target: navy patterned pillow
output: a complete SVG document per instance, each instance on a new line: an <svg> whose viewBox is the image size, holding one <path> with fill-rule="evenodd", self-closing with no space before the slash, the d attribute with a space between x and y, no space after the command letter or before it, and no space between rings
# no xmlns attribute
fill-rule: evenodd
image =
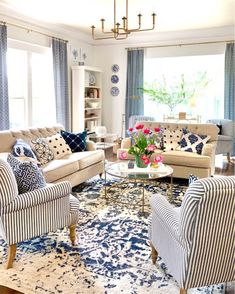
<svg viewBox="0 0 235 294"><path fill-rule="evenodd" d="M13 172L15 176L18 187L19 194L24 193L45 187L46 186L46 182L41 169L34 163L30 161L26 161L22 162L15 157L11 154L9 154L7 158L7 161L11 167Z"/></svg>
<svg viewBox="0 0 235 294"><path fill-rule="evenodd" d="M37 160L37 158L30 145L27 143L22 139L17 139L14 145L13 144L12 154L16 157L30 157L36 160Z"/></svg>
<svg viewBox="0 0 235 294"><path fill-rule="evenodd" d="M78 152L85 151L86 149L86 144L87 132L85 131L81 133L76 133L78 134L68 132L63 130L61 130L61 134L64 139L69 146L72 152Z"/></svg>
<svg viewBox="0 0 235 294"><path fill-rule="evenodd" d="M42 165L45 164L54 159L54 156L52 151L49 147L47 143L42 139L44 138L38 138L36 139L31 141L32 146L36 154L39 161Z"/></svg>
<svg viewBox="0 0 235 294"><path fill-rule="evenodd" d="M195 134L191 132L186 129L183 129L183 135L179 143L180 147L176 149L178 149L189 152L193 152L199 154L201 154L204 146L211 137L206 135L203 135Z"/></svg>

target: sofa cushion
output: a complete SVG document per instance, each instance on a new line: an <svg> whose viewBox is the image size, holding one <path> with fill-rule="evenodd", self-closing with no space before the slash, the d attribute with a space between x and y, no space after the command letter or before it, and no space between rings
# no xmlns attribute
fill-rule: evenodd
<svg viewBox="0 0 235 294"><path fill-rule="evenodd" d="M33 149L35 152L39 161L42 165L47 163L52 160L53 160L54 156L52 151L50 149L48 145L43 139L44 138L38 138L36 139L31 141L31 142Z"/></svg>
<svg viewBox="0 0 235 294"><path fill-rule="evenodd" d="M181 151L176 150L174 151L168 151L163 153L163 162L170 165L185 166L191 167L210 168L211 166L211 158L207 156L200 155L196 153Z"/></svg>
<svg viewBox="0 0 235 294"><path fill-rule="evenodd" d="M210 138L210 136L197 134L191 132L184 128L183 129L183 134L181 139L179 143L180 147L178 148L183 151L190 152L194 152L198 154L201 154L204 146L209 140Z"/></svg>
<svg viewBox="0 0 235 294"><path fill-rule="evenodd" d="M43 171L47 182L53 182L68 175L72 174L78 171L79 169L79 164L76 158L70 156L73 154L69 155L68 155L63 158L59 159L55 159L49 162L43 166Z"/></svg>
<svg viewBox="0 0 235 294"><path fill-rule="evenodd" d="M103 150L95 150L95 151L77 152L65 157L66 159L66 157L72 160L77 160L79 164L79 169L81 170L94 164L104 160L105 159Z"/></svg>
<svg viewBox="0 0 235 294"><path fill-rule="evenodd" d="M65 140L69 146L71 148L72 152L78 152L85 151L86 149L86 143L87 133L85 130L84 132L75 134L76 133L70 133L66 131L62 130L61 129L61 134L62 136Z"/></svg>
<svg viewBox="0 0 235 294"><path fill-rule="evenodd" d="M45 179L40 168L34 163L30 161L26 161L22 162L15 157L11 154L9 154L7 160L7 161L10 165L15 176L18 187L19 194L24 193L45 187L46 185Z"/></svg>
<svg viewBox="0 0 235 294"><path fill-rule="evenodd" d="M43 139L48 145L50 149L53 153L54 157L54 159L59 159L67 155L72 153L70 148L69 146L61 135L59 133L52 136L44 138Z"/></svg>

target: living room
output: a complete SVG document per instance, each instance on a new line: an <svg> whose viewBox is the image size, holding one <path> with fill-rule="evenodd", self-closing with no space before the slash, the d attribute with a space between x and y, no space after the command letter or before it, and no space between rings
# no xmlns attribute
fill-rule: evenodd
<svg viewBox="0 0 235 294"><path fill-rule="evenodd" d="M221 246L226 248L222 263L213 263L213 267L228 266L215 278L206 274L202 281L190 263L194 283L183 265L171 263L169 244L178 248L158 227L162 239L169 240L159 244L155 237L149 240L148 231L151 208L155 226L162 209L151 199L152 194L161 194L169 201L170 207L160 197L158 201L174 216L173 207L180 207L190 182L207 179L209 184L219 178L215 185L234 187L235 164L235 101L234 78L235 2L230 0L188 2L184 0L176 3L169 1L149 1L148 5L141 0L117 1L68 1L56 1L2 0L0 4L1 48L1 105L0 157L8 158L19 138L30 145L43 173L40 185L52 183L56 186L38 197L65 192L63 203L48 196L55 205L53 213L55 218L50 224L41 223L41 215L47 210L24 211L14 227L20 203L3 207L7 200L4 195L14 193L3 185L5 177L1 177L1 194L0 207L5 211L1 219L3 226L0 242L0 293L154 293L200 293L232 293L234 274L230 268L231 253L226 238L228 231L219 235ZM130 137L142 134L149 145L155 145L154 151L149 147L143 150L146 172L137 170L134 178L124 175L127 168L129 174L137 154ZM199 138L201 149L185 146L182 137L189 145L190 135ZM59 141L66 155L56 154L53 160L49 159L59 147L50 137ZM26 190L12 197L37 197ZM231 204L234 197L234 190L225 195ZM85 128L89 137L79 137L79 143L75 142L77 133L84 135ZM40 148L45 148L47 142L47 162ZM227 216L232 213L229 208L221 206ZM183 260L181 250L172 252ZM15 166L15 158L9 157L10 165ZM214 257L209 256L207 265L214 261ZM159 86L168 95L160 95ZM222 220L216 231L226 224ZM156 138L154 144L148 132ZM152 225L152 234L158 229ZM181 271L185 271L181 277L176 276ZM26 224L34 218L32 226ZM8 87L4 84L6 75ZM37 139L42 138L43 146ZM153 259L157 251L159 256ZM120 22L119 29L115 22ZM119 181L124 178L125 184Z"/></svg>

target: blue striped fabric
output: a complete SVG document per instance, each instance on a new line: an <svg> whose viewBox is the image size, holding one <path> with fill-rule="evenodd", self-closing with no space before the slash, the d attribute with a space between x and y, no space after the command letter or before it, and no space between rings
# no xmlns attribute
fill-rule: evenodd
<svg viewBox="0 0 235 294"><path fill-rule="evenodd" d="M5 161L1 160L0 161L0 207L1 209L15 199L15 198L18 194L18 189L16 180L12 170L10 166Z"/></svg>
<svg viewBox="0 0 235 294"><path fill-rule="evenodd" d="M78 214L79 204L78 200L70 194L71 190L71 184L68 182L62 182L22 194L18 195L17 185L10 167L7 162L0 159L0 223L1 235L3 235L9 245L15 244L17 243L57 229L77 223L79 216Z"/></svg>
<svg viewBox="0 0 235 294"><path fill-rule="evenodd" d="M234 244L235 236L234 232L235 190L235 176L217 177L201 179L191 184L186 193L179 214L174 209L170 207L166 200L162 200L162 196L158 196L153 195L151 200L152 214L152 221L150 237L151 242L165 262L167 266L178 282L181 288L187 289L197 287L216 284L234 280L235 277L233 264L234 260Z"/></svg>

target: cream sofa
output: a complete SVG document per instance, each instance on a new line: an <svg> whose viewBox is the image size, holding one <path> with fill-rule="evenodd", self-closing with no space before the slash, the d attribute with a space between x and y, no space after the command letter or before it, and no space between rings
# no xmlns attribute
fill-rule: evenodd
<svg viewBox="0 0 235 294"><path fill-rule="evenodd" d="M102 174L104 167L104 159L105 159L103 150L96 150L93 142L87 140L87 151L81 152L77 152L67 155L60 159L55 159L42 166L43 172L47 183L55 183L63 181L69 181L73 187L98 174ZM12 152L12 148L16 140L16 139L20 138L29 143L33 139L41 137L48 137L54 135L62 130L62 126L53 126L55 127L35 128L24 130L15 131L11 130L1 131L0 134L0 157L3 158L7 156L7 154Z"/></svg>
<svg viewBox="0 0 235 294"><path fill-rule="evenodd" d="M179 178L188 178L190 174L193 174L200 178L208 177L214 174L215 168L215 152L217 141L218 133L218 129L215 125L211 124L191 124L158 122L146 121L142 121L139 123L144 124L144 127L152 129L156 127L162 128L166 128L172 131L179 129L186 128L193 133L211 136L210 140L204 145L201 155L195 153L177 150L163 152L162 150L156 150L163 155L163 162L171 166L174 171L173 176ZM131 146L131 142L130 138L126 138L122 140L121 147L117 152L117 157L120 158L121 152L126 151ZM128 155L128 159L133 159L134 156Z"/></svg>

